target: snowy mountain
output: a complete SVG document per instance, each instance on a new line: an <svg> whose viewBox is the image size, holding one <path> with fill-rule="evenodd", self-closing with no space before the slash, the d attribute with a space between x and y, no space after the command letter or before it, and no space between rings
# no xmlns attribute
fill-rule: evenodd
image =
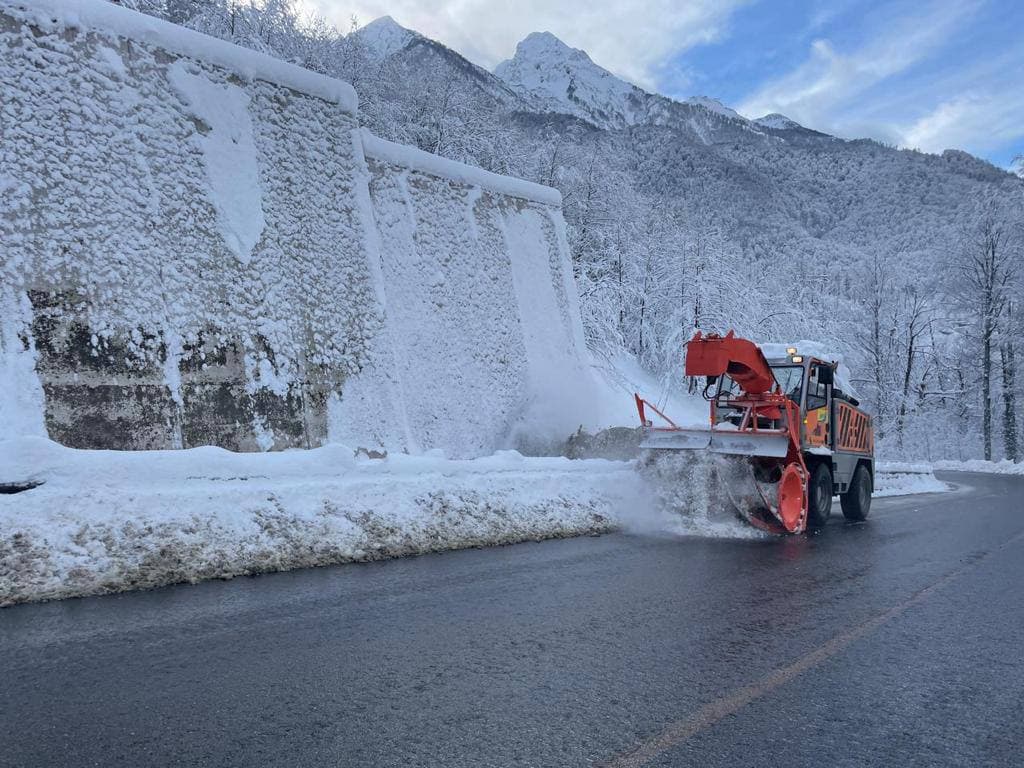
<svg viewBox="0 0 1024 768"><path fill-rule="evenodd" d="M381 89L388 92L390 100L407 101L411 98L432 98L445 89L458 95L456 109L465 108L467 99L473 103L473 108L484 110L527 110L533 108L497 77L441 43L402 26L389 16L383 16L350 33L350 41L357 43L368 64L376 65L375 79ZM359 85L365 72L353 73L346 77ZM398 140L409 141L411 137L388 135ZM386 126L377 126L385 134L390 134ZM440 80L432 75L439 72L445 73ZM370 90L365 86L359 90Z"/></svg>
<svg viewBox="0 0 1024 768"><path fill-rule="evenodd" d="M378 61L385 59L403 49L413 40L422 37L416 33L401 26L389 16L383 16L352 33L363 45L368 56Z"/></svg>
<svg viewBox="0 0 1024 768"><path fill-rule="evenodd" d="M723 104L719 100L705 96L696 96L684 100L685 104L697 106L730 119L747 122L739 113Z"/></svg>
<svg viewBox="0 0 1024 768"><path fill-rule="evenodd" d="M641 125L672 126L698 135L703 142L712 141L723 128L757 132L758 128L789 129L801 127L782 116L768 116L760 122L751 122L712 97L698 96L679 101L648 92L616 76L593 61L585 51L570 47L550 32L533 32L518 44L513 58L499 64L492 74L440 43L400 25L389 16L383 16L352 33L373 63L387 62L416 79L426 72L444 71L444 81L458 80L493 103L488 108L500 108L522 113L571 116L601 129L614 130Z"/></svg>
<svg viewBox="0 0 1024 768"><path fill-rule="evenodd" d="M537 32L529 35L517 45L514 57L499 64L493 72L512 89L528 100L541 111L570 114L604 128L618 128L641 122L645 116L644 102L649 95L594 63L584 51L571 48L549 32Z"/></svg>
<svg viewBox="0 0 1024 768"><path fill-rule="evenodd" d="M513 58L500 63L493 73L540 112L572 115L603 129L617 129L643 124L678 126L704 120L710 115L743 125L748 124L747 120L715 99L703 96L695 97L679 102L658 94L652 94L616 76L593 61L585 51L571 48L550 32L537 32L529 35L518 44Z"/></svg>
<svg viewBox="0 0 1024 768"><path fill-rule="evenodd" d="M755 125L775 130L791 130L804 128L803 126L787 117L778 113L772 113L756 119L752 121Z"/></svg>

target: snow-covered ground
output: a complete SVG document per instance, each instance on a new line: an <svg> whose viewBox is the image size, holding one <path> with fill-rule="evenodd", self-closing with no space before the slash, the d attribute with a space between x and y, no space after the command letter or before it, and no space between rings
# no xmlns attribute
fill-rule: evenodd
<svg viewBox="0 0 1024 768"><path fill-rule="evenodd" d="M661 485L636 471L632 462L525 457L511 450L472 460L448 460L439 452L370 458L342 445L269 453L235 453L212 447L173 451L126 452L72 450L38 437L0 442L0 483L43 483L29 490L0 496L0 606L26 601L86 595L288 569L624 529L646 535L759 536L727 515L714 512L700 461ZM877 496L946 490L928 470L898 468L879 474Z"/></svg>
<svg viewBox="0 0 1024 768"><path fill-rule="evenodd" d="M1024 475L1024 462L1012 462L1005 459L1001 461L968 460L960 461L945 460L934 462L933 468L939 470L985 473L993 474Z"/></svg>
<svg viewBox="0 0 1024 768"><path fill-rule="evenodd" d="M0 605L343 562L368 560L440 550L608 531L618 526L622 500L636 491L630 463L523 457L512 451L472 460L448 460L436 452L421 456L392 455L383 460L355 456L353 450L336 444L313 450L259 454L233 453L215 447L173 451L129 452L72 450L38 437L0 443L4 481L43 480L43 485L21 493L0 495Z"/></svg>
<svg viewBox="0 0 1024 768"><path fill-rule="evenodd" d="M876 469L874 497L880 497L910 495L914 494L944 492L950 490L949 486L936 478L930 465L892 462L877 462Z"/></svg>

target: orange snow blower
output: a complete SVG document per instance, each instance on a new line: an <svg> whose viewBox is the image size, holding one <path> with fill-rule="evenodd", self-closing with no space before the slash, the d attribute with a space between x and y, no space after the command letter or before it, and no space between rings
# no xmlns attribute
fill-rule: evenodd
<svg viewBox="0 0 1024 768"><path fill-rule="evenodd" d="M874 470L872 418L858 407L859 401L836 385L836 363L798 354L797 348L787 347L785 357L768 359L759 346L730 332L725 337L698 332L687 344L685 375L705 378L704 398L710 402L710 429L682 428L637 393L635 399L644 435L641 447L649 451L702 451L744 458L750 466L756 492L753 503L733 503L741 517L757 528L773 533L799 533L824 524L831 512L833 493L839 493L844 516L851 520L864 520L869 512Z"/></svg>

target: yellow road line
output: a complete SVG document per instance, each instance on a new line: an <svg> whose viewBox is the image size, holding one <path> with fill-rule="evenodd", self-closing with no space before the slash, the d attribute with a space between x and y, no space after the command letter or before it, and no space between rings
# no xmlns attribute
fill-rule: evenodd
<svg viewBox="0 0 1024 768"><path fill-rule="evenodd" d="M1023 531L1000 545L947 574L932 584L919 590L903 601L832 638L822 646L806 654L790 664L777 669L755 683L739 689L724 697L706 704L689 717L671 723L655 735L641 742L633 748L599 764L603 768L639 768L658 756L737 712L750 703L764 696L843 651L854 642L927 598L992 555L1024 539Z"/></svg>

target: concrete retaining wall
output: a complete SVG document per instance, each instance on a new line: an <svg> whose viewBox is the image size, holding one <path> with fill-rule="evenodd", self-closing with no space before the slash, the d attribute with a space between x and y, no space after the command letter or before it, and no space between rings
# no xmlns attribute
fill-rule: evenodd
<svg viewBox="0 0 1024 768"><path fill-rule="evenodd" d="M406 449L444 448L454 455L472 455L497 448L537 393L538 372L548 357L579 373L583 354L557 192L497 176L375 139L359 129L354 94L347 85L97 0L0 1L0 71L4 84L0 128L0 427L6 434L40 432L73 447L147 449L215 444L240 451L317 445L329 440ZM537 325L549 329L549 337L538 341Z"/></svg>

